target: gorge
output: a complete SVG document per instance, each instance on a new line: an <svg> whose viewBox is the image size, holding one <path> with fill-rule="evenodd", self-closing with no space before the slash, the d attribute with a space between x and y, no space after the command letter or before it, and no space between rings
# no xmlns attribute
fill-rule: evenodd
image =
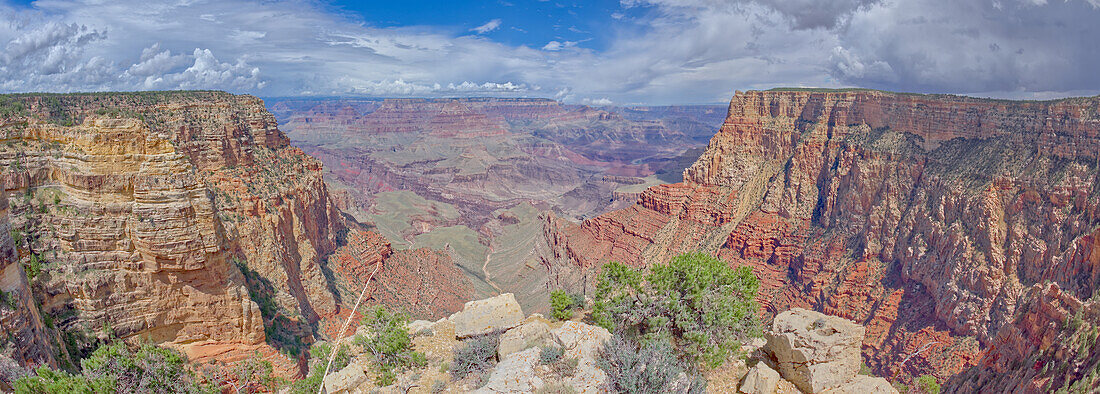
<svg viewBox="0 0 1100 394"><path fill-rule="evenodd" d="M546 312L550 290L563 289L592 297L601 267L613 261L644 269L683 253L701 250L735 267L749 266L761 282L757 299L765 320L797 307L850 320L866 329L860 348L868 370L897 384L911 384L920 376L933 375L949 392L1045 391L1096 380L1100 271L1100 97L1037 101L1014 101L848 89L776 89L735 93L728 107L588 107L538 99L273 99L208 91L0 95L0 291L0 318L14 360L23 365L71 366L101 343L114 339L151 342L181 350L194 364L264 358L282 375L296 380L308 373L310 345L351 334L340 330L369 279L368 303L404 310L416 319L444 321L469 301L509 292L525 312Z"/></svg>

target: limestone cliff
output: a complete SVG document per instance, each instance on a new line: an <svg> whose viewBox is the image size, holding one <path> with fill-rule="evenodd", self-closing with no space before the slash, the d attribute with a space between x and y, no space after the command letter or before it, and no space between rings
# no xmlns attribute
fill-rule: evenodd
<svg viewBox="0 0 1100 394"><path fill-rule="evenodd" d="M555 282L578 288L601 264L615 260L643 266L687 250L708 250L734 265L751 265L763 281L760 300L769 314L795 307L805 307L852 319L868 326L862 349L877 373L902 378L930 373L946 378L975 363L1000 330L1013 321L1026 289L1038 282L1056 282L1068 297L1090 298L1100 283L1097 242L1100 232L1100 97L1038 102L1020 102L858 90L836 91L780 90L739 93L731 100L727 120L699 160L684 173L685 183L653 187L642 193L636 205L576 224L553 216L546 218L546 238L555 252L544 260Z"/></svg>
<svg viewBox="0 0 1100 394"><path fill-rule="evenodd" d="M276 313L302 326L339 311L322 268L326 256L336 249L345 221L328 198L319 163L290 145L258 98L215 92L151 92L60 95L14 95L1 97L5 111L0 119L0 179L11 206L4 218L10 222L19 263L4 268L23 266L30 275L30 289L20 300L41 305L42 319L26 316L21 325L43 320L69 343L90 344L107 335L165 343L183 349L193 360L233 360L259 351L273 358L281 369L293 369L293 363L279 357L268 343ZM261 292L256 283L266 283L271 292Z"/></svg>
<svg viewBox="0 0 1100 394"><path fill-rule="evenodd" d="M0 192L0 330L7 334L1 346L8 347L14 353L10 356L22 365L45 364L57 367L57 362L51 349L49 336L42 322L37 305L33 302L30 286L23 268L19 262L12 237L13 233L9 221L6 195Z"/></svg>

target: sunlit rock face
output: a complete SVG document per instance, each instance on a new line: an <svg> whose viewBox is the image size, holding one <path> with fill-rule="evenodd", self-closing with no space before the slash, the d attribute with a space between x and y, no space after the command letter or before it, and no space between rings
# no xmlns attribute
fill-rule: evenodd
<svg viewBox="0 0 1100 394"><path fill-rule="evenodd" d="M241 268L272 289L271 306L294 322L306 324L339 312L339 306L322 269L326 257L335 250L346 222L329 199L319 162L290 146L259 98L215 92L155 92L145 93L2 96L6 111L0 119L0 159L3 189L9 203L3 205L8 257L20 264L5 263L4 289L18 287L10 266L36 267L21 300L41 306L38 317L32 307L13 324L24 332L46 320L55 339L49 344L67 354L60 338L80 334L84 343L110 334L125 339L146 340L178 347L194 360L232 361L260 351L285 371L297 369L292 361L279 356L268 343L264 317Z"/></svg>
<svg viewBox="0 0 1100 394"><path fill-rule="evenodd" d="M876 371L886 376L918 376L931 373L944 379L976 363L1003 327L1015 320L1021 298L1032 284L1050 281L1071 297L1090 298L1100 282L1098 238L1100 234L1100 98L1086 98L1039 102L1020 102L859 90L843 91L778 90L737 93L730 103L727 120L697 162L684 172L684 183L651 187L634 206L577 223L558 217L547 217L544 234L553 252L543 258L554 284L576 287L591 286L598 266L613 260L639 266L658 262L682 252L704 249L735 265L750 265L763 280L759 300L768 314L802 306L866 324L863 351Z"/></svg>

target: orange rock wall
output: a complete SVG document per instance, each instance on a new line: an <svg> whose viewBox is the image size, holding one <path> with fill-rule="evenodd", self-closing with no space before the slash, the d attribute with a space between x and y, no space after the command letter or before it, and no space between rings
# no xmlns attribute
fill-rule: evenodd
<svg viewBox="0 0 1100 394"><path fill-rule="evenodd" d="M177 345L196 361L215 359L225 361L248 356L255 350L279 358L265 343L264 321L233 261L238 260L281 289L276 299L286 314L310 321L337 308L320 269L322 257L334 250L337 233L344 228L343 219L328 199L319 162L292 148L258 98L214 92L17 96L26 111L0 121L5 148L0 155L4 190L13 202L8 218L25 239L18 251L21 261L44 260L44 273L34 282L34 294L61 332L83 331L100 334L108 325L117 336Z"/></svg>
<svg viewBox="0 0 1100 394"><path fill-rule="evenodd" d="M554 253L544 259L554 283L575 287L581 277L590 286L597 267L613 259L639 266L664 260L676 253L703 249L733 264L752 266L763 282L759 300L769 315L798 305L849 318L868 326L864 351L876 372L901 378L931 373L944 379L976 363L1001 328L1015 320L1017 304L1029 286L1050 280L1075 297L1089 298L1098 286L1096 230L1100 222L1100 97L1046 102L1021 102L864 91L771 91L739 93L732 99L727 120L699 160L684 173L685 182L648 189L634 206L577 223L548 217L545 235Z"/></svg>

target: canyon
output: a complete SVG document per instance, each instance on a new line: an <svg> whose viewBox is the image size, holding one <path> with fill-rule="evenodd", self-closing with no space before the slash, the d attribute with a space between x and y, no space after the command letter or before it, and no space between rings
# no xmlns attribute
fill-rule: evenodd
<svg viewBox="0 0 1100 394"><path fill-rule="evenodd" d="M263 358L283 377L303 377L311 344L352 334L340 331L363 293L365 305L384 304L426 321L445 321L472 300L510 292L524 312L544 312L551 288L591 295L602 265L614 261L645 268L685 252L704 251L734 266L750 266L761 281L758 300L766 320L798 307L845 319L861 326L860 356L874 374L904 385L931 374L950 392L1006 391L1037 392L1094 385L1100 375L1094 346L1100 332L1100 97L1039 101L1011 101L862 90L779 89L736 93L728 106L586 107L539 99L272 99L207 91L0 96L0 325L9 335L0 346L4 356L24 365L70 366L106 340L149 341L178 349L196 364ZM775 375L760 367L753 376Z"/></svg>
<svg viewBox="0 0 1100 394"><path fill-rule="evenodd" d="M1024 102L858 90L778 89L737 93L731 101L725 122L696 163L684 172L684 182L647 188L633 206L579 222L547 214L543 235L552 253L542 257L551 286L589 291L600 266L613 260L644 267L685 251L705 250L734 265L749 265L762 281L759 300L769 316L798 306L846 318L867 326L862 351L874 373L902 382L929 373L943 381L955 377L948 389L968 392L1017 387L1050 391L1090 376L1087 348L1076 364L1059 366L1056 360L1074 352L1041 352L1059 337L1088 342L1089 331L1064 333L1069 318L1095 323L1095 308L1082 305L1096 293L1100 269L1100 125L1100 97ZM1056 372L1037 373L1047 363L1055 364Z"/></svg>
<svg viewBox="0 0 1100 394"><path fill-rule="evenodd" d="M512 291L527 310L545 311L548 289L538 256L549 253L541 239L541 212L552 211L563 216L581 219L630 205L646 186L679 181L682 170L693 162L725 116L724 106L612 107L596 108L544 99L475 98L436 99L287 99L268 99L268 106L293 144L323 162L338 205L350 215L385 236L396 248L425 247L446 253L466 272L479 296Z"/></svg>

